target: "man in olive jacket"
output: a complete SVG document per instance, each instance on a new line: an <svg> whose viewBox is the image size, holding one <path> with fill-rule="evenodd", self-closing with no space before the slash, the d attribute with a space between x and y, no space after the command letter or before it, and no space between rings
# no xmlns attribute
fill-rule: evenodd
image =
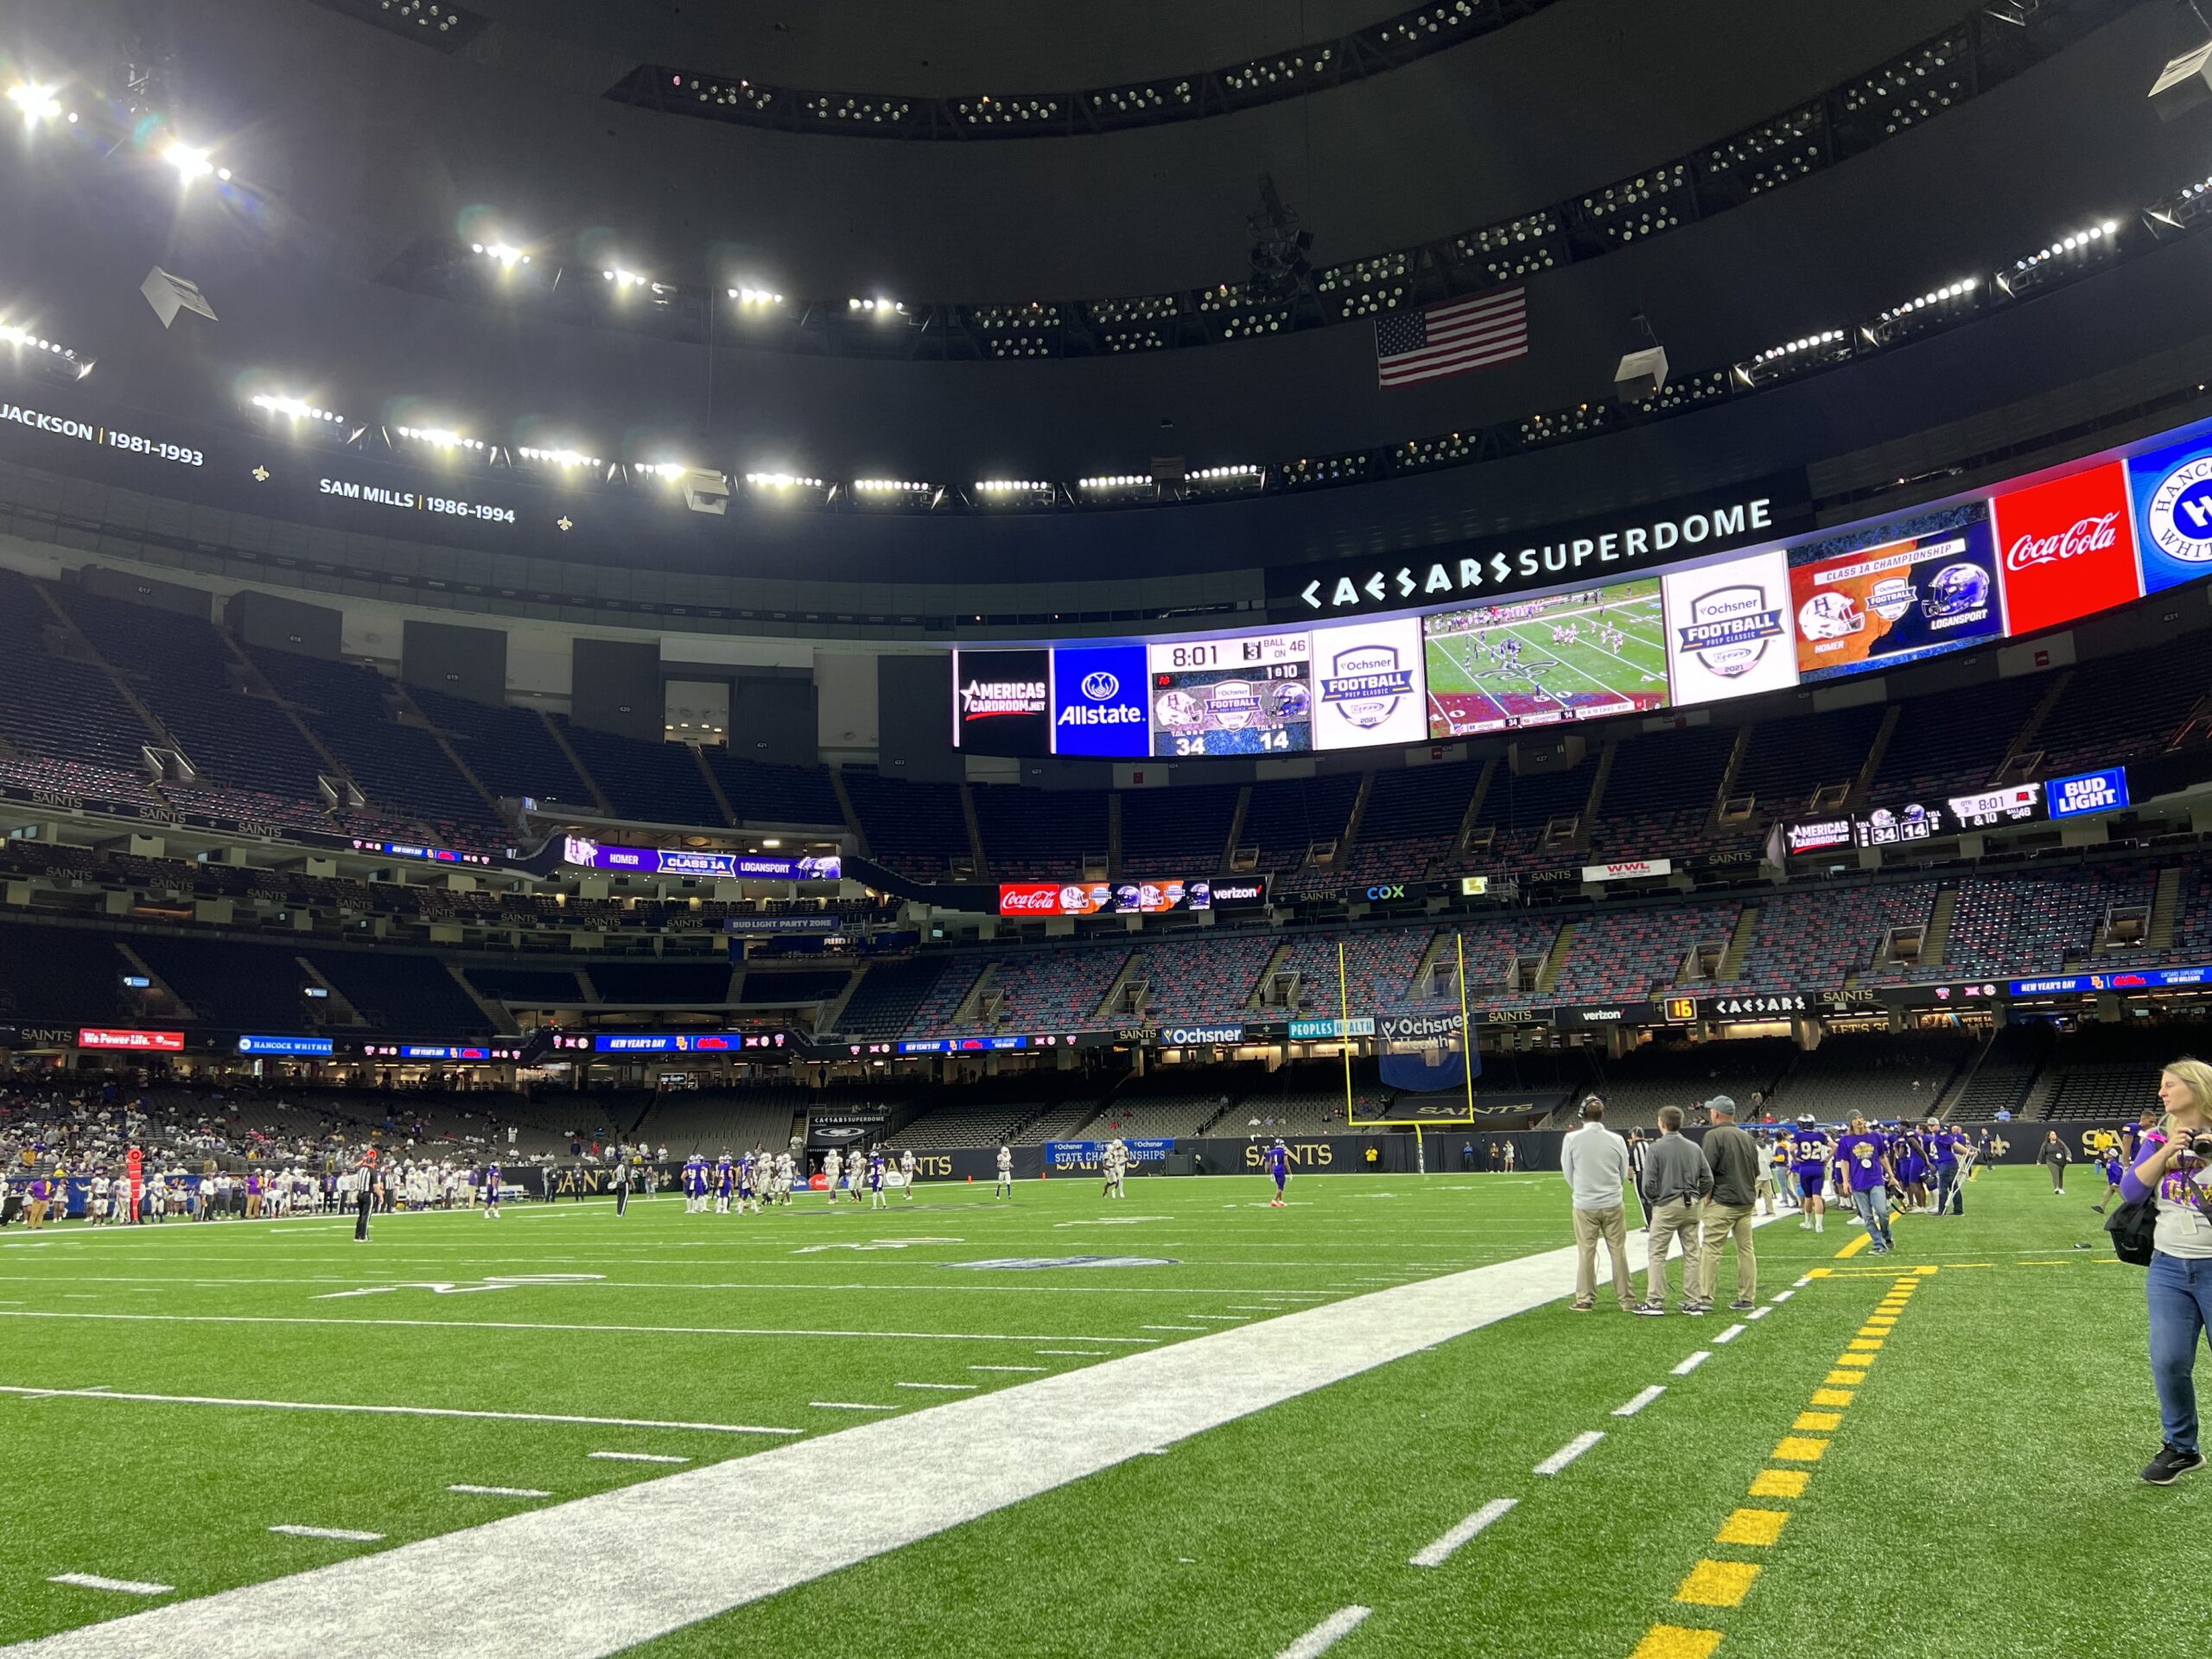
<svg viewBox="0 0 2212 1659"><path fill-rule="evenodd" d="M1723 1244L1733 1235L1737 1262L1737 1297L1731 1306L1736 1312L1751 1309L1758 1297L1752 1215L1762 1161L1760 1151L1751 1135L1735 1124L1736 1103L1723 1094L1706 1103L1711 1125L1701 1143L1713 1174L1713 1190L1703 1217L1701 1292L1708 1303L1717 1294L1719 1266Z"/></svg>

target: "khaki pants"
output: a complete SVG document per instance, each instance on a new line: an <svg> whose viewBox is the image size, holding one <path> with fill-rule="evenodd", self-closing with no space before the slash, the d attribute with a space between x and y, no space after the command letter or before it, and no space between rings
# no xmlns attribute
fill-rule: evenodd
<svg viewBox="0 0 2212 1659"><path fill-rule="evenodd" d="M1646 1301L1654 1306L1664 1305L1667 1296L1666 1261L1672 1241L1680 1237L1683 1255L1682 1301L1687 1304L1700 1300L1701 1246L1699 1206L1692 1202L1675 1200L1660 1204L1652 1211L1649 1237Z"/></svg>
<svg viewBox="0 0 2212 1659"><path fill-rule="evenodd" d="M1582 1303L1594 1302L1596 1249L1602 1234L1611 1261L1612 1287L1618 1301L1624 1310L1634 1306L1632 1274L1628 1265L1624 1206L1618 1204L1608 1208L1592 1210L1577 1208L1573 1211L1575 1239L1578 1254L1576 1300Z"/></svg>
<svg viewBox="0 0 2212 1659"><path fill-rule="evenodd" d="M1749 1301L1757 1298L1757 1271L1753 1242L1752 1205L1735 1206L1711 1203L1704 1211L1700 1275L1705 1296L1717 1300L1718 1275L1722 1248L1732 1236L1735 1243L1737 1300Z"/></svg>

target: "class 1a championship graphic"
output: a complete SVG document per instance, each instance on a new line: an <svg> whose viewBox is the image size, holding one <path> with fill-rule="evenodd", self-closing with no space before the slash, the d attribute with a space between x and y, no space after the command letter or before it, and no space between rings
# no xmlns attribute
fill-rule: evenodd
<svg viewBox="0 0 2212 1659"><path fill-rule="evenodd" d="M1891 664L1935 655L1996 636L2001 632L2002 618L1992 537L1984 505L1974 502L1950 511L1956 524L1907 539L1853 548L1827 542L1794 550L1790 556L1789 596L1796 623L1797 666L1802 679L1829 678L1872 664Z"/></svg>

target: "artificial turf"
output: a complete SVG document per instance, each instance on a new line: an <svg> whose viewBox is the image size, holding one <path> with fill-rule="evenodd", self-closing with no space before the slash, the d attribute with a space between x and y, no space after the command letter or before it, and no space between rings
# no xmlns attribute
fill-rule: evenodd
<svg viewBox="0 0 2212 1659"><path fill-rule="evenodd" d="M750 1649L870 1654L1274 1654L1340 1607L1374 1610L1332 1653L1628 1656L1656 1625L1718 1633L1724 1656L1795 1655L1845 1631L1854 1651L1956 1656L2111 1652L2126 1605L2111 1560L2135 1536L2189 1526L2204 1497L2141 1486L2133 1471L2156 1446L2139 1271L2113 1264L2083 1195L2052 1198L2038 1171L1986 1171L1963 1218L1901 1218L1897 1255L1838 1256L1857 1230L1759 1231L1763 1317L1722 1346L1730 1318L1639 1319L1550 1304L648 1644L656 1658ZM334 1219L0 1236L0 1384L285 1402L359 1403L795 1429L813 1436L957 1398L1033 1379L1216 1328L1558 1247L1567 1236L1557 1176L1303 1177L1287 1211L1268 1211L1250 1179L1137 1179L1117 1204L1084 1180L1023 1185L1010 1205L969 1186L931 1188L880 1214L810 1197L766 1217L690 1216L665 1197L618 1218L603 1205L381 1217L367 1246ZM662 1474L677 1465L592 1459L594 1450L721 1460L786 1442L713 1429L355 1414L1 1394L0 1641L137 1611L143 1599L49 1583L64 1572L173 1585L175 1599L262 1580ZM1733 1608L1675 1600L1702 1560L1760 1569ZM1434 1569L1408 1559L1486 1501L1517 1505ZM958 1269L961 1262L1084 1255L1159 1257L1169 1266ZM1834 1419L1816 1465L1770 1458L1808 1409ZM1844 1404L1828 1379L1850 1342L1882 1342ZM929 1419L915 1417L901 1478L932 1478ZM272 1535L278 1523L376 1531L379 1544ZM1607 1437L1555 1477L1533 1467L1587 1429ZM1808 1473L1799 1497L1748 1496L1766 1469ZM451 1493L454 1484L543 1490L544 1500ZM1900 1278L1916 1282L1890 1326L1878 1308ZM1611 1413L1652 1383L1667 1391L1631 1418ZM1672 1368L1700 1347L1713 1356L1686 1376ZM1771 1545L1716 1543L1776 1527Z"/></svg>

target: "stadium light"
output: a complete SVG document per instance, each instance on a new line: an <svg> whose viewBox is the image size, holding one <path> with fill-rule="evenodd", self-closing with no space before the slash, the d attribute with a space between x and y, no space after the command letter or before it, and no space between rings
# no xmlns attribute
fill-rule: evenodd
<svg viewBox="0 0 2212 1659"><path fill-rule="evenodd" d="M543 448L527 446L518 446L516 453L520 458L535 463L556 467L565 469L584 467L598 467L605 464L600 458L588 456L571 448Z"/></svg>
<svg viewBox="0 0 2212 1659"><path fill-rule="evenodd" d="M0 343L20 351L44 354L34 361L45 372L41 378L64 380L82 379L92 371L95 359L81 355L72 347L39 334L22 326L0 321Z"/></svg>
<svg viewBox="0 0 2212 1659"><path fill-rule="evenodd" d="M336 424L343 423L343 416L311 404L305 400L283 395L259 394L250 399L252 405L270 413L283 416L294 420L312 420Z"/></svg>
<svg viewBox="0 0 2212 1659"><path fill-rule="evenodd" d="M872 298L849 298L849 310L873 314L880 318L895 315L903 315L907 311L905 303L887 298L875 297Z"/></svg>
<svg viewBox="0 0 2212 1659"><path fill-rule="evenodd" d="M35 127L42 121L58 118L62 112L62 106L52 88L21 81L10 87L6 94L7 100L22 113L26 127Z"/></svg>
<svg viewBox="0 0 2212 1659"><path fill-rule="evenodd" d="M217 168L213 162L209 150L178 141L171 141L163 150L162 159L177 170L181 184L188 188L195 181L213 175L226 181L231 176L229 168Z"/></svg>
<svg viewBox="0 0 2212 1659"><path fill-rule="evenodd" d="M1022 492L1045 492L1053 487L1046 482L1031 480L988 480L977 481L975 488L985 493L1007 493Z"/></svg>
<svg viewBox="0 0 2212 1659"><path fill-rule="evenodd" d="M2063 275L2076 273L2094 260L2116 251L2120 227L2117 220L2107 219L2057 238L2045 246L2014 262L2009 270L1999 268L1994 279L2009 294L2018 294Z"/></svg>
<svg viewBox="0 0 2212 1659"><path fill-rule="evenodd" d="M491 244L471 243L472 252L488 258L505 270L511 270L518 264L531 264L531 255L509 244L496 241Z"/></svg>
<svg viewBox="0 0 2212 1659"><path fill-rule="evenodd" d="M1861 333L1871 344L1885 344L1921 332L1930 327L1938 326L1980 305L1985 291L1980 276L1968 276L1938 288L1879 313L1873 327L1861 327Z"/></svg>
<svg viewBox="0 0 2212 1659"><path fill-rule="evenodd" d="M649 279L641 274L618 266L602 270L602 278L614 284L618 291L647 286Z"/></svg>
<svg viewBox="0 0 2212 1659"><path fill-rule="evenodd" d="M460 448L481 452L486 448L482 441L465 436L448 429L438 428L425 429L399 424L391 429L398 435L442 450Z"/></svg>
<svg viewBox="0 0 2212 1659"><path fill-rule="evenodd" d="M851 488L857 493L880 495L904 494L921 495L929 493L935 487L926 482L876 478L863 478L852 480Z"/></svg>
<svg viewBox="0 0 2212 1659"><path fill-rule="evenodd" d="M783 295L768 289L741 285L727 289L728 297L745 306L781 304L785 301Z"/></svg>
<svg viewBox="0 0 2212 1659"><path fill-rule="evenodd" d="M673 481L686 476L692 469L683 463L671 461L652 463L631 463L631 470L658 478L665 481Z"/></svg>
<svg viewBox="0 0 2212 1659"><path fill-rule="evenodd" d="M1847 360L1853 352L1851 335L1845 329L1826 329L1769 347L1750 359L1734 365L1733 373L1747 387L1763 385L1819 366Z"/></svg>
<svg viewBox="0 0 2212 1659"><path fill-rule="evenodd" d="M825 486L821 479L781 472L765 473L756 472L744 474L746 484L754 487L782 491L797 487L821 488Z"/></svg>
<svg viewBox="0 0 2212 1659"><path fill-rule="evenodd" d="M1118 474L1086 477L1077 480L1078 487L1088 493L1102 493L1151 488L1155 481L1147 474Z"/></svg>

